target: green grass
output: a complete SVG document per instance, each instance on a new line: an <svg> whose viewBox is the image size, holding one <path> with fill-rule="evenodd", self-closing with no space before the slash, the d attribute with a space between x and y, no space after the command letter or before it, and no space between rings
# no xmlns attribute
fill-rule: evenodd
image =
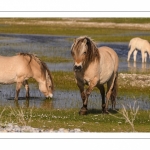
<svg viewBox="0 0 150 150"><path fill-rule="evenodd" d="M52 75L54 82L55 86L54 84L56 90L79 90L76 84L74 75L73 71L71 72L55 71L51 72L52 74ZM149 87L142 87L144 88L138 87L134 87L134 86L131 88L130 84L127 83L131 81L126 82L123 80L119 78L118 79L118 96L127 95L132 96L130 97L135 96L140 96L142 92L142 95L149 95L150 91ZM100 92L99 91L95 86L94 91ZM106 84L105 87L106 89Z"/></svg>
<svg viewBox="0 0 150 150"><path fill-rule="evenodd" d="M73 61L72 60L72 59L60 57L51 57L43 56L38 57L43 61L45 62L56 63L65 63Z"/></svg>
<svg viewBox="0 0 150 150"><path fill-rule="evenodd" d="M0 33L10 33L31 34L42 34L57 35L78 36L85 35L89 36L95 40L95 41L112 42L127 42L132 38L133 38L134 33L140 32L145 33L150 33L150 31L145 29L146 30L142 30L138 28L120 27L99 27L95 27L80 25L72 25L63 23L63 22L68 20L70 19L60 18L1 18L0 20L0 24L1 28L0 29ZM85 22L104 22L123 23L142 23L140 24L148 23L150 22L150 18L89 18L88 20L84 20L84 23ZM62 23L63 24L39 24L40 21L46 21L44 22L53 21L61 21ZM148 36L142 36L140 37L145 39L150 40ZM74 19L78 22L79 22L83 21L82 19Z"/></svg>
<svg viewBox="0 0 150 150"><path fill-rule="evenodd" d="M73 72L69 72L57 71L59 72L55 71L57 72L52 72L52 74L54 82L55 89L64 90L78 90L78 88L75 81L74 73Z"/></svg>
<svg viewBox="0 0 150 150"><path fill-rule="evenodd" d="M121 23L139 23L143 24L146 23L150 23L150 18L142 18L138 17L140 18L91 18L87 21L92 22L106 22Z"/></svg>
<svg viewBox="0 0 150 150"><path fill-rule="evenodd" d="M24 108L14 108L6 107L4 112L3 113L0 118L0 123L2 124L6 124L12 122L12 123L16 123L21 126L24 125L28 125L36 128L51 129L57 130L60 128L70 129L79 128L83 131L86 132L132 132L132 128L131 127L125 120L121 114L114 111L111 112L112 115L102 114L100 110L89 110L89 111L88 115L84 116L80 116L77 109L71 109L63 110L59 109L55 110L31 108L26 109ZM150 123L150 115L149 111L139 111L134 122L135 131L140 132L149 132L150 130L149 121ZM0 113L2 112L3 108L4 107L0 107ZM11 112L19 112L14 115L15 114ZM20 115L22 111L22 116L17 114L19 114Z"/></svg>
<svg viewBox="0 0 150 150"><path fill-rule="evenodd" d="M70 72L64 71L66 72L60 71L52 71L51 73L53 78L54 84L55 91L56 90L65 90L70 91L75 90L79 90L79 88L77 87L74 75L74 71ZM141 94L145 96L149 96L150 98L150 88L148 87L132 86L131 88L130 81L125 80L125 81L120 78L118 78L118 97L123 96L129 95L127 96L132 97L136 97L141 96ZM38 84L35 80L31 78L30 80L29 78L29 84L32 83L36 83L37 87L38 85ZM99 91L95 86L94 91L99 93ZM105 83L105 87L106 89L106 85ZM146 74L145 72L144 74Z"/></svg>
<svg viewBox="0 0 150 150"><path fill-rule="evenodd" d="M6 109L0 117L0 123L8 123L10 122L17 123L20 125L29 125L40 128L49 129L53 128L54 129L65 128L70 129L79 128L84 131L97 132L131 132L132 130L131 126L123 119L120 113L112 112L113 115L105 115L101 114L101 110L89 110L88 116L79 116L78 113L79 110L75 109L63 109L29 108L13 108L6 107ZM38 21L65 21L69 19L65 18L10 18L0 18L0 33L8 33L31 34L37 34L60 35L64 35L75 36L86 35L92 37L95 41L114 42L127 42L133 37L134 33L150 33L150 31L133 28L126 28L122 27L116 28L106 28L102 27L102 28L82 26L70 26L66 24L51 25L49 24L38 24ZM73 71L69 72L58 71L58 72L53 71L52 74L54 81L55 90L79 90L76 84ZM86 22L103 22L126 23L139 23L143 24L146 23L150 23L150 18L90 18L86 20L82 19L77 19L77 22L85 21ZM119 96L126 95L131 96L135 96L145 95L149 95L150 89L146 88L133 87L126 85L120 79L118 82L120 86L118 90ZM135 127L135 131L142 132L150 132L150 128L149 124L150 120L150 115L149 111L142 111L140 110L137 115L134 123ZM48 62L56 63L65 62L70 62L70 59L56 57L54 58L50 58L46 56L40 56L41 60ZM15 115L17 116L12 115L12 109L16 112L23 112L22 118L20 118L24 121L20 122L17 113ZM29 83L35 83L35 80L31 79L30 78ZM142 36L140 37L150 40L148 36ZM5 107L0 107L0 114L4 108Z"/></svg>

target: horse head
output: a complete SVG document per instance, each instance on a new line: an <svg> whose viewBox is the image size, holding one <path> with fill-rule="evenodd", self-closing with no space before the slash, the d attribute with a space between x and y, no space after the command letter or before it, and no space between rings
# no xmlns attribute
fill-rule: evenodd
<svg viewBox="0 0 150 150"><path fill-rule="evenodd" d="M46 98L52 98L53 96L53 82L51 76L50 77L47 71L46 72L46 77L44 81L40 83L39 82L39 87L40 91L44 94Z"/></svg>
<svg viewBox="0 0 150 150"><path fill-rule="evenodd" d="M40 91L44 94L46 98L51 98L53 97L53 93L54 87L53 81L50 71L47 66L46 63L42 62L39 58L38 61L39 59L40 68L42 76L40 78L39 80L38 78L39 82L39 87Z"/></svg>
<svg viewBox="0 0 150 150"><path fill-rule="evenodd" d="M76 39L75 40L71 48L71 53L74 60L74 71L76 72L80 72L85 65L86 64L87 64L94 60L96 57L99 58L98 52L97 48L91 39L85 36L86 37L80 37Z"/></svg>
<svg viewBox="0 0 150 150"><path fill-rule="evenodd" d="M53 89L54 91L53 81L49 70L47 70L46 73L46 84L47 82L46 86L47 84L48 94L46 95L47 99L48 97L52 98L53 96Z"/></svg>

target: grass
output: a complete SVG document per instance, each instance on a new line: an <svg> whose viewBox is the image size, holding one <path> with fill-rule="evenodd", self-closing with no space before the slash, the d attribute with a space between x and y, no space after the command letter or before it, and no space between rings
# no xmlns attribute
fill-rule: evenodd
<svg viewBox="0 0 150 150"><path fill-rule="evenodd" d="M60 57L51 57L43 56L38 57L43 61L45 62L56 63L65 63L73 61L72 60L72 59Z"/></svg>
<svg viewBox="0 0 150 150"><path fill-rule="evenodd" d="M52 71L51 73L53 78L54 84L55 91L56 90L64 90L66 91L79 90L76 84L76 83L73 71L72 72L62 71ZM150 89L149 87L133 86L130 85L130 80L128 79L123 79L119 77L118 80L118 97L123 96L129 95L127 96L132 97L136 97L141 96L141 92L143 96L149 96L150 98ZM29 79L29 84L34 83L38 88L38 84L33 78ZM95 87L93 91L100 93L99 92L99 90ZM105 83L105 87L106 89L106 85Z"/></svg>
<svg viewBox="0 0 150 150"><path fill-rule="evenodd" d="M69 109L65 110L57 109L48 110L50 109L24 108L14 108L6 107L4 112L2 113L1 118L1 124L13 123L21 126L24 125L28 125L37 128L50 129L57 130L60 128L70 129L79 128L83 131L86 132L133 132L133 128L131 126L126 120L121 113L117 113L114 111L110 112L114 115L103 115L100 110L89 110L89 111L88 115L84 116L80 116L77 109ZM138 112L134 121L134 127L135 131L140 132L149 132L150 130L149 122L150 120L150 115L149 111L138 111ZM0 112L2 112L4 107L0 107Z"/></svg>
<svg viewBox="0 0 150 150"><path fill-rule="evenodd" d="M73 71L71 72L55 71L51 71L54 82L55 90L68 90L66 91L72 90L70 91L75 90L79 90L76 84L74 75ZM124 80L122 78L118 78L118 93L119 95L117 96L127 95L132 97L135 96L140 96L142 92L142 95L149 95L150 91L150 88L148 87L144 87L142 88L139 86L140 87L134 86L131 88L130 81ZM96 89L98 88L94 88L94 92L95 91L99 92L100 91ZM34 79L29 80L32 82L33 80Z"/></svg>
<svg viewBox="0 0 150 150"><path fill-rule="evenodd" d="M90 109L87 116L79 116L78 113L79 110L75 109L47 109L46 107L42 108L22 108L0 107L0 124L6 124L11 122L16 123L20 125L29 125L35 127L46 129L56 129L63 128L70 129L79 128L83 131L88 132L131 132L135 131L140 132L150 132L150 128L149 124L150 120L150 115L149 111L138 110L134 119L132 115L131 110L124 110L124 114L121 109L117 112L112 110L112 115L105 115L101 114L101 110ZM31 34L65 35L72 36L88 35L96 41L111 42L128 42L132 37L138 33L150 34L150 30L136 28L122 27L96 27L80 25L73 25L65 24L64 20L65 21L71 20L71 18L7 18L0 18L0 33ZM52 74L54 80L55 86L55 90L79 90L76 84L73 72L53 71ZM125 23L138 23L142 24L146 23L150 23L150 18L90 18L86 19L82 18L72 19L76 22L102 22ZM148 95L150 91L148 87L143 88L137 87L132 87L127 83L127 84L119 78L118 84L119 82L118 96L124 95L133 96L137 96L144 95ZM57 63L66 62L70 62L70 59L65 58L61 57L53 57L41 56L40 59L46 62ZM48 24L49 21L61 21L61 24ZM143 35L139 37L149 40L149 36L143 36ZM30 78L29 83L35 83L35 80L31 79ZM40 24L41 21L45 22L45 24Z"/></svg>
<svg viewBox="0 0 150 150"><path fill-rule="evenodd" d="M67 21L71 19L67 18L69 19L61 18L1 18L0 20L0 24L1 28L0 29L0 33L9 33L30 34L44 34L57 35L78 36L83 35L87 35L94 39L95 41L112 42L126 42L133 38L133 35L139 32L146 33L146 34L150 33L150 31L146 29L142 29L133 27L134 28L124 27L111 27L113 26L107 27L94 27L85 25L71 24L67 24L63 21ZM90 18L86 20L85 19L84 22L104 22L123 23L138 23L142 24L150 22L150 18L92 18L94 19ZM61 21L61 23L57 24L58 23L50 24L47 22L51 21L56 22ZM83 22L83 21L82 19L72 19L76 22ZM141 34L141 38L143 38L149 40L149 36L142 36ZM46 22L44 23L40 24L42 23L40 22Z"/></svg>

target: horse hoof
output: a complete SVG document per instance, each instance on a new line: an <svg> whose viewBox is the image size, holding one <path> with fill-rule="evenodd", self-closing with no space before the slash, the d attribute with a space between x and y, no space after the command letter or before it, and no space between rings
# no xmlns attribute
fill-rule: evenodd
<svg viewBox="0 0 150 150"><path fill-rule="evenodd" d="M110 113L106 110L102 111L103 114L108 114Z"/></svg>
<svg viewBox="0 0 150 150"><path fill-rule="evenodd" d="M79 115L87 115L87 108L82 107L80 111L79 110Z"/></svg>
<svg viewBox="0 0 150 150"><path fill-rule="evenodd" d="M79 111L79 115L87 115L87 111Z"/></svg>

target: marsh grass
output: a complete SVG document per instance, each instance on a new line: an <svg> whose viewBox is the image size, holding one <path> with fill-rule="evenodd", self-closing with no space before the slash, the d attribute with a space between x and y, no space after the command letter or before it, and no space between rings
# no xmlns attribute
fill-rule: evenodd
<svg viewBox="0 0 150 150"><path fill-rule="evenodd" d="M74 74L73 72L61 71L51 71L54 82L54 85L56 90L66 90L70 91L71 90L79 90L76 84ZM130 81L126 80L121 79L123 78L118 78L118 96L124 95L128 95L132 97L133 96L140 96L142 92L143 95L149 95L150 89L149 87L142 87L142 88L139 86L140 87L134 86L131 88ZM94 91L99 92L99 91L95 86ZM33 81L33 80L34 79L30 80ZM105 87L106 89L106 84Z"/></svg>
<svg viewBox="0 0 150 150"><path fill-rule="evenodd" d="M51 57L43 56L38 57L43 61L45 62L56 63L63 63L72 62L72 59L60 57Z"/></svg>
<svg viewBox="0 0 150 150"><path fill-rule="evenodd" d="M101 110L91 109L89 111L88 115L84 116L79 115L78 113L79 109L52 109L30 108L27 109L22 107L23 108L12 108L6 107L5 111L3 113L3 107L0 107L1 118L0 118L2 123L12 123L17 124L21 126L24 125L31 126L37 128L58 130L60 128L70 129L79 128L83 131L86 132L133 132L133 131L129 123L125 122L126 121L122 119L122 114L115 111L111 111L112 114L116 116L116 117L109 115L105 115L101 113ZM150 130L149 122L150 120L150 113L147 111L143 111L139 110L136 118L134 121L134 127L135 131L140 132L149 132ZM130 113L130 109L129 112L127 113Z"/></svg>
<svg viewBox="0 0 150 150"><path fill-rule="evenodd" d="M120 119L125 120L126 123L130 123L129 124L131 127L133 132L137 132L135 131L134 122L135 120L138 112L139 110L139 105L136 104L136 101L134 101L133 107L131 104L127 104L126 107L123 103L122 106L122 107L120 111L115 110L117 111L116 112L121 114L122 116L123 117L119 117L110 113L110 115L116 118Z"/></svg>
<svg viewBox="0 0 150 150"><path fill-rule="evenodd" d="M127 110L124 107L120 110L110 112L115 116L107 115L103 115L99 109L90 109L87 116L79 116L78 109L47 109L45 106L44 109L40 108L24 108L0 107L0 123L7 123L12 122L16 123L20 125L30 125L33 127L48 129L54 129L65 128L70 129L79 128L83 131L98 132L131 132L135 131L140 132L150 132L150 115L149 111L142 110L134 111L132 113L132 108ZM64 21L68 19L56 18L39 18L41 19L35 18L30 19L28 18L5 18L0 20L0 26L1 24L0 33L10 33L33 34L39 34L62 35L76 36L83 35L88 35L96 41L113 42L128 42L135 34L140 32L144 34L150 33L150 31L136 29L122 28L98 28L83 26L70 26L62 23L61 25L47 25L49 24L42 25L38 24L38 21ZM68 90L68 92L74 90L79 90L76 84L73 72L65 72L59 71L57 72L53 71L52 74L54 81L55 90ZM150 18L141 19L137 18L101 18L95 19L90 18L83 21L93 22L104 22L127 23L150 23ZM148 94L150 90L149 88L132 87L129 85L125 86L124 82L120 80L119 82L120 86L118 90L119 94L118 96L123 95L131 95ZM62 57L52 58L48 58L47 56L43 56L40 58L44 61L56 63L59 62L69 62L70 60ZM30 79L28 83L36 83L34 79ZM141 36L141 37L149 40L147 36ZM17 45L17 43L13 43ZM77 20L82 21L84 20Z"/></svg>
<svg viewBox="0 0 150 150"><path fill-rule="evenodd" d="M125 121L129 123L131 126L134 133L135 131L134 122L137 114L139 110L139 106L136 107L135 103L136 105L136 101L135 100L133 107L130 105L132 104L128 105L129 110L128 112L124 105L122 105L122 108L121 113L125 119Z"/></svg>
<svg viewBox="0 0 150 150"><path fill-rule="evenodd" d="M13 119L15 122L15 123L22 125L20 126L24 126L29 125L32 120L32 114L33 108L31 108L27 111L26 109L20 107L17 109L13 107L9 107L10 109L10 114L9 114L12 121Z"/></svg>
<svg viewBox="0 0 150 150"><path fill-rule="evenodd" d="M67 18L69 19L59 18L31 18L2 18L4 19L0 19L0 26L1 24L0 32L3 33L10 33L31 34L44 34L57 35L78 36L83 35L87 35L94 39L96 40L94 41L113 42L122 42L129 41L134 36L130 36L139 32L146 33L146 35L149 31L141 29L132 28L124 27L119 27L112 28L111 26L106 28L107 27L93 27L84 25L80 26L76 24L77 25L70 25L63 22L71 19ZM139 18L90 18L92 19L83 20L86 22L103 22L126 23L149 23L150 19L148 18L143 19ZM63 23L59 24L40 24L38 23L42 21L60 21ZM148 36L142 36L140 37L148 40ZM77 22L84 22L80 18ZM76 21L76 19L72 19L74 20ZM121 36L124 35L126 36Z"/></svg>

